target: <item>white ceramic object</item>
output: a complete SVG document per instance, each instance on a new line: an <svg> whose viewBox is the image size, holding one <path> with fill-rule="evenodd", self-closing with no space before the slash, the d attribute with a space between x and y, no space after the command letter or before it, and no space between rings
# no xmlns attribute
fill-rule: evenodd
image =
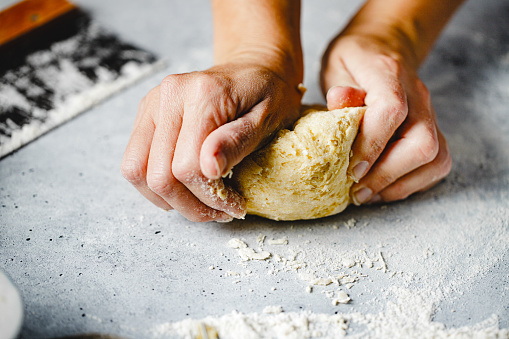
<svg viewBox="0 0 509 339"><path fill-rule="evenodd" d="M21 328L23 316L23 309L21 297L17 289L4 272L0 270L0 339L12 339L16 338Z"/></svg>

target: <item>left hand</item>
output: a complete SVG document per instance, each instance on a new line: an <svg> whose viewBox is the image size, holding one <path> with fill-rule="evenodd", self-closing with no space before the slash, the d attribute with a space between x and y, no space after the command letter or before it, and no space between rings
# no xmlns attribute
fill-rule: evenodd
<svg viewBox="0 0 509 339"><path fill-rule="evenodd" d="M415 67L411 67L402 56L393 51L389 45L373 37L358 35L339 35L329 46L323 58L321 74L322 89L326 95L329 110L352 106L366 105L367 109L357 137L352 148L353 156L350 160L349 174L357 183L351 187L351 196L356 205L383 201L387 202L403 199L416 192L428 189L437 183L450 172L452 162L446 141L439 128L428 90L418 76Z"/></svg>

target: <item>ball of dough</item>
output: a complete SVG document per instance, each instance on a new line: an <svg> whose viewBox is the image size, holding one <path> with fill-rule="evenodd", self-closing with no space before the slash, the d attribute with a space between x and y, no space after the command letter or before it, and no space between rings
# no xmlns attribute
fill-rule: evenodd
<svg viewBox="0 0 509 339"><path fill-rule="evenodd" d="M276 220L288 220L311 219L333 215L343 211L350 202L349 191L354 181L347 176L351 148L366 108L346 108L327 112L323 106L303 106L302 116L294 125L293 130L282 129L268 145L250 155L234 168L230 183L246 200L248 213Z"/></svg>

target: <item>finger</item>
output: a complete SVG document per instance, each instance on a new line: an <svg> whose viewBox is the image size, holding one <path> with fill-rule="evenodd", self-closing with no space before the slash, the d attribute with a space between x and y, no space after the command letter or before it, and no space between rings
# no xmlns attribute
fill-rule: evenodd
<svg viewBox="0 0 509 339"><path fill-rule="evenodd" d="M383 151L387 144L398 128L406 118L408 113L408 105L406 93L400 78L400 71L393 69L385 69L388 67L383 63L374 63L359 71L359 81L362 87L366 90L367 94L365 100L367 107L359 132L352 148L353 154L350 163L349 175L356 181L358 181L365 176ZM392 66L394 69L398 66Z"/></svg>
<svg viewBox="0 0 509 339"><path fill-rule="evenodd" d="M321 83L322 91L326 93L326 98L328 109L331 110L339 109L347 107L358 107L364 105L365 91L359 87L358 83L354 80L351 74L347 70L341 58L338 62L332 64L324 61L327 69L322 70L321 77Z"/></svg>
<svg viewBox="0 0 509 339"><path fill-rule="evenodd" d="M420 191L424 191L434 186L449 174L452 166L452 160L447 143L444 137L439 130L438 137L440 145L440 150L435 159L431 162L404 176L375 195L370 202L377 202L384 201L386 202L404 199L413 194Z"/></svg>
<svg viewBox="0 0 509 339"><path fill-rule="evenodd" d="M221 126L210 134L203 143L200 154L200 160L202 168L213 161L214 156L221 155L218 157L223 158L224 165L220 169L220 174L223 175L236 165L243 159L271 137L278 128L279 122L273 120L268 117L270 109L267 102L263 102L253 107L250 112L225 125ZM298 107L294 107L292 112L288 114L296 119L299 115ZM287 110L292 110L289 105L285 105Z"/></svg>
<svg viewBox="0 0 509 339"><path fill-rule="evenodd" d="M159 102L159 89L152 91L140 102L136 119L132 133L121 163L121 170L123 177L131 183L141 194L155 205L165 210L172 209L171 205L148 188L146 179L148 158L153 137L155 126L152 118L154 111L158 110Z"/></svg>
<svg viewBox="0 0 509 339"><path fill-rule="evenodd" d="M199 201L215 210L224 212L237 218L243 218L246 213L246 206L243 198L230 187L225 186L220 178L211 180L203 175L200 165L200 150L204 141L209 134L223 124L234 118L237 111L236 105L230 105L231 100L227 98L227 91L223 89L219 80L207 75L200 75L200 79L195 79L194 86L187 91L189 97L184 106L185 113L183 117L181 129L176 143L174 160L170 168L173 174ZM216 172L221 160L216 154L214 168Z"/></svg>
<svg viewBox="0 0 509 339"><path fill-rule="evenodd" d="M174 159L175 146L177 142L179 133L181 133L183 102L177 95L182 92L182 82L176 77L166 78L161 87L160 107L148 161L147 179L148 187L187 218L192 221L201 222L213 220L220 220L224 221L231 220L231 217L227 214L209 207L200 201L193 193L189 191L185 185L175 178L172 172L172 163Z"/></svg>
<svg viewBox="0 0 509 339"><path fill-rule="evenodd" d="M397 132L399 139L389 144L366 176L357 184L351 188L353 202L358 205L369 201L373 195L377 193L393 183L399 178L432 161L436 157L439 147L435 117L428 96L421 92L412 94L409 103L409 108L410 112L406 120Z"/></svg>
<svg viewBox="0 0 509 339"><path fill-rule="evenodd" d="M333 86L350 87L359 88L359 84L355 80L351 73L348 70L345 64L343 59L339 56L336 57L332 63L329 59L329 50L324 55L322 59L322 69L320 75L320 83L323 94L326 94Z"/></svg>

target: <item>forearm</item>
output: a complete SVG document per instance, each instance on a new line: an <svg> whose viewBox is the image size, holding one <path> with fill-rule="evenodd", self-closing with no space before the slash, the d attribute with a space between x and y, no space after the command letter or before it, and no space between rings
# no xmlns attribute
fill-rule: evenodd
<svg viewBox="0 0 509 339"><path fill-rule="evenodd" d="M303 63L300 36L300 0L212 0L212 5L214 20L214 57L216 65L231 62L251 62L261 64L271 69L284 79L296 83L302 82L303 76Z"/></svg>
<svg viewBox="0 0 509 339"><path fill-rule="evenodd" d="M425 59L442 30L454 13L465 0L411 0L369 0L343 31L343 35L356 34L376 37L384 43L389 45L393 51L416 70Z"/></svg>

